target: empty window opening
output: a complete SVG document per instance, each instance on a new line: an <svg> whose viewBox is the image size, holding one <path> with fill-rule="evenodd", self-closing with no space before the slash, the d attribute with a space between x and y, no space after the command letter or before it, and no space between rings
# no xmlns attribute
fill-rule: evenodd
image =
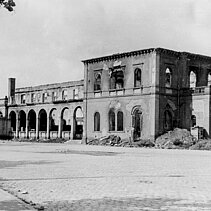
<svg viewBox="0 0 211 211"><path fill-rule="evenodd" d="M117 131L123 131L123 112L122 111L118 111L117 116Z"/></svg>
<svg viewBox="0 0 211 211"><path fill-rule="evenodd" d="M170 69L168 67L165 72L165 87L171 87L172 83L172 73Z"/></svg>
<svg viewBox="0 0 211 211"><path fill-rule="evenodd" d="M137 68L136 70L135 68L134 75L134 87L141 87L142 83L141 79L142 81L141 76L141 69Z"/></svg>
<svg viewBox="0 0 211 211"><path fill-rule="evenodd" d="M100 131L100 116L99 112L96 112L94 115L94 131Z"/></svg>
<svg viewBox="0 0 211 211"><path fill-rule="evenodd" d="M191 126L194 127L196 126L196 117L197 116L193 115L191 117Z"/></svg>
<svg viewBox="0 0 211 211"><path fill-rule="evenodd" d="M101 89L101 75L102 74L99 73L95 74L94 88L94 91L100 91Z"/></svg>
<svg viewBox="0 0 211 211"><path fill-rule="evenodd" d="M62 93L62 100L67 100L67 90L63 90Z"/></svg>
<svg viewBox="0 0 211 211"><path fill-rule="evenodd" d="M78 99L79 97L79 92L78 88L77 88L73 90L73 99Z"/></svg>
<svg viewBox="0 0 211 211"><path fill-rule="evenodd" d="M46 91L45 94L44 92L42 96L42 100L43 104L45 102L47 102L47 97L48 95Z"/></svg>
<svg viewBox="0 0 211 211"><path fill-rule="evenodd" d="M24 94L22 95L21 96L21 104L25 104L26 102L26 95Z"/></svg>
<svg viewBox="0 0 211 211"><path fill-rule="evenodd" d="M37 94L33 93L31 95L31 101L33 104L36 100L36 95Z"/></svg>
<svg viewBox="0 0 211 211"><path fill-rule="evenodd" d="M110 89L123 89L124 87L124 74L122 68L118 69L116 69L112 70L110 77Z"/></svg>
<svg viewBox="0 0 211 211"><path fill-rule="evenodd" d="M196 82L197 80L196 75L192 70L190 73L189 80L190 84L190 88L195 88L196 86Z"/></svg>

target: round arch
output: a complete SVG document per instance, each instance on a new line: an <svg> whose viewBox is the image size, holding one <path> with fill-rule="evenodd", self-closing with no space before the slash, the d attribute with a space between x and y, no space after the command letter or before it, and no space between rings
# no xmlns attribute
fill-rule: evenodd
<svg viewBox="0 0 211 211"><path fill-rule="evenodd" d="M36 129L36 113L32 108L28 113L28 123L29 131L35 131Z"/></svg>
<svg viewBox="0 0 211 211"><path fill-rule="evenodd" d="M56 108L52 108L50 111L49 116L49 130L52 131L58 131L59 119L58 114L58 110Z"/></svg>
<svg viewBox="0 0 211 211"><path fill-rule="evenodd" d="M64 107L61 112L61 125L62 131L71 131L71 124L70 113L70 109L68 107Z"/></svg>
<svg viewBox="0 0 211 211"><path fill-rule="evenodd" d="M143 111L140 105L133 107L132 112L131 110L132 120L133 136L133 140L139 139L140 138L142 134L143 120Z"/></svg>
<svg viewBox="0 0 211 211"><path fill-rule="evenodd" d="M11 122L11 125L12 131L16 131L16 115L15 111L11 111L9 114L9 118Z"/></svg>
<svg viewBox="0 0 211 211"><path fill-rule="evenodd" d="M83 113L82 108L83 107L79 106L75 108L73 117L74 119L73 131L73 135L74 139L82 139L83 133Z"/></svg>
<svg viewBox="0 0 211 211"><path fill-rule="evenodd" d="M19 122L20 120L19 127L21 128L18 130L22 132L26 130L26 115L25 111L21 110L19 113Z"/></svg>
<svg viewBox="0 0 211 211"><path fill-rule="evenodd" d="M45 109L41 109L39 112L39 131L47 131L47 111L46 113Z"/></svg>

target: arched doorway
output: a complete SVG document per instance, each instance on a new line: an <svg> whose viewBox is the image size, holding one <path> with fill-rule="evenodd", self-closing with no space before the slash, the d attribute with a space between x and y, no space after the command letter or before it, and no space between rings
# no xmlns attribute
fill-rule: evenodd
<svg viewBox="0 0 211 211"><path fill-rule="evenodd" d="M19 118L20 122L19 127L20 127L19 131L24 132L26 129L26 114L22 109L19 113Z"/></svg>
<svg viewBox="0 0 211 211"><path fill-rule="evenodd" d="M73 135L74 139L82 139L83 133L83 113L81 107L77 107L74 112L74 133Z"/></svg>
<svg viewBox="0 0 211 211"><path fill-rule="evenodd" d="M59 120L58 116L58 112L56 108L54 108L50 111L49 118L49 126L50 134L50 138L57 138L58 136Z"/></svg>
<svg viewBox="0 0 211 211"><path fill-rule="evenodd" d="M43 109L41 109L39 113L39 137L42 138L46 138L47 134L47 114L45 110Z"/></svg>
<svg viewBox="0 0 211 211"><path fill-rule="evenodd" d="M11 111L9 115L9 118L11 122L11 125L12 131L16 131L16 113L13 111Z"/></svg>
<svg viewBox="0 0 211 211"><path fill-rule="evenodd" d="M67 138L69 139L71 135L71 120L69 107L68 109L67 107L63 109L61 113L61 124L62 136L63 138Z"/></svg>
<svg viewBox="0 0 211 211"><path fill-rule="evenodd" d="M142 129L142 125L143 119L142 110L140 106L137 106L133 108L132 111L132 126L133 132L132 137L133 135L133 140L136 140L140 138L141 137Z"/></svg>
<svg viewBox="0 0 211 211"><path fill-rule="evenodd" d="M33 109L29 111L28 116L28 126L29 134L29 138L35 138L36 136L36 114L34 110Z"/></svg>
<svg viewBox="0 0 211 211"><path fill-rule="evenodd" d="M36 129L36 114L34 110L30 110L28 114L28 118L29 124L28 123L29 131L35 131Z"/></svg>

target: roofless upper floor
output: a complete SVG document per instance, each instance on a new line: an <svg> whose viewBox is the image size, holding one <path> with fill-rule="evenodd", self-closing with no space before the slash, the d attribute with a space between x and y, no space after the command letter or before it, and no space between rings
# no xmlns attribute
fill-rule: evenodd
<svg viewBox="0 0 211 211"><path fill-rule="evenodd" d="M94 96L98 97L105 96L126 95L137 94L149 94L157 92L172 94L176 94L178 89L187 89L197 87L203 87L211 84L211 57L203 55L186 52L173 51L171 50L160 48L151 48L146 49L122 53L84 60L85 72L85 89L89 97Z"/></svg>

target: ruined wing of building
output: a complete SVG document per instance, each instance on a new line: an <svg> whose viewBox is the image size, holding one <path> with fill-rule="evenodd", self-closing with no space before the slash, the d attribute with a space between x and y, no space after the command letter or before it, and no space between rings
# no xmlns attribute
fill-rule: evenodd
<svg viewBox="0 0 211 211"><path fill-rule="evenodd" d="M15 89L15 79L9 79L8 100L4 99L0 106L1 115L8 120L8 131L11 131L12 136L22 138L53 138L82 139L86 142L91 139L113 134L125 138L140 139L154 139L161 134L176 127L183 128L190 130L193 127L198 126L202 128L206 136L210 136L211 132L210 97L211 73L211 57L185 52L180 52L159 48L152 48L148 49L140 50L84 60L84 80Z"/></svg>

